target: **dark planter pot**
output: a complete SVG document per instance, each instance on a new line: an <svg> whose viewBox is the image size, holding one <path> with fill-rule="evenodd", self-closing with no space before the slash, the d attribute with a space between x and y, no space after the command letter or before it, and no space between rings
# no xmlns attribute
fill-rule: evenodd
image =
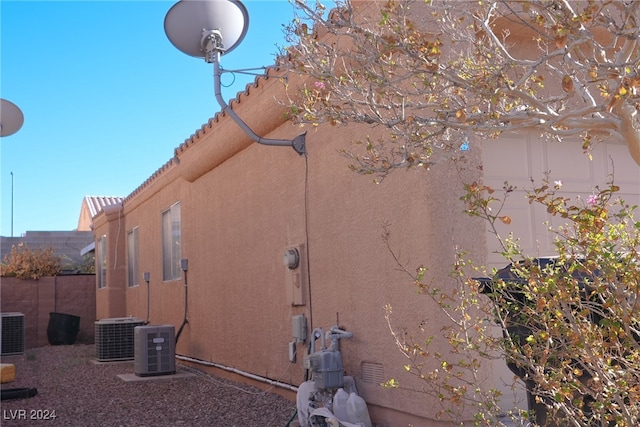
<svg viewBox="0 0 640 427"><path fill-rule="evenodd" d="M68 314L51 312L47 332L48 340L51 345L70 345L75 343L79 331L80 317L78 316Z"/></svg>

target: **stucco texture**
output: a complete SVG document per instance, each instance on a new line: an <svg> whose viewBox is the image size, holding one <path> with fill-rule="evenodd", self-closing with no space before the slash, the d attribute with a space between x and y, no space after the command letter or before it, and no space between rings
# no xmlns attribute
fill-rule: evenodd
<svg viewBox="0 0 640 427"><path fill-rule="evenodd" d="M484 229L462 213L459 171L443 163L427 171L398 171L379 184L350 170L340 150L372 129L324 126L307 130L307 155L299 156L293 149L254 144L225 116L220 114L176 150L177 157L128 197L118 212L107 212L94 220L95 236L108 235L108 287L97 291L98 318L133 316L158 324L182 325L187 291L187 323L179 339L176 353L214 362L295 385L304 381L303 357L309 342L296 344L298 355L295 364L288 361L288 346L292 338L292 315L305 314L309 330L337 325L354 334L340 343L346 374L355 377L359 393L367 400L374 420L388 425L413 420L433 420L437 405L417 391L383 389L378 383L362 381L362 364L372 364L385 379L395 378L410 387L420 387L402 368L405 361L396 348L384 316L387 303L394 309L394 326L419 333L418 325L427 322L427 335L436 335L446 321L427 297L418 295L407 275L400 271L382 239L384 223L390 229L392 246L410 268L429 264L431 276L446 284L456 245L481 254L484 249ZM234 108L253 128L267 132L266 138L292 138L305 130L288 124L274 99L284 88L278 79L271 78L251 87L251 94L242 94ZM161 213L178 201L181 205L181 257L189 259L188 280L162 281ZM126 231L139 227L139 272L150 272L150 284L126 287ZM289 247L302 247L301 301L292 300L290 272L283 264L283 253ZM465 173L472 178L479 153L470 152Z"/></svg>

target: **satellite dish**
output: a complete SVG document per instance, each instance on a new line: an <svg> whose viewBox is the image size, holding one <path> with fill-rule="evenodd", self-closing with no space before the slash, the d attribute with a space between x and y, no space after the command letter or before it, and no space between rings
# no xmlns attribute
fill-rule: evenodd
<svg viewBox="0 0 640 427"><path fill-rule="evenodd" d="M182 52L190 56L207 58L209 49L215 50L221 54L229 52L235 48L244 38L248 29L249 16L246 7L238 0L181 0L173 5L166 15L164 23L165 33L173 45Z"/></svg>
<svg viewBox="0 0 640 427"><path fill-rule="evenodd" d="M234 49L243 39L247 33L249 19L247 10L240 0L180 0L170 8L165 17L164 25L165 33L173 45L185 54L196 57L204 58L207 63L212 63L214 68L214 94L224 113L229 115L252 140L263 145L284 146L291 146L299 155L306 154L306 132L291 140L263 138L257 135L236 113L224 100L221 94L221 87L220 78L222 71L220 65L220 56Z"/></svg>
<svg viewBox="0 0 640 427"><path fill-rule="evenodd" d="M24 118L22 111L13 103L4 99L0 99L0 136L3 137L11 135L18 131L23 126Z"/></svg>

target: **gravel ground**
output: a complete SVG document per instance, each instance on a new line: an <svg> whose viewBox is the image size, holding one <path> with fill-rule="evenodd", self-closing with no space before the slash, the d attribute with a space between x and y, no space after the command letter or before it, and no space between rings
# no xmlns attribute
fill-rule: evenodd
<svg viewBox="0 0 640 427"><path fill-rule="evenodd" d="M177 363L177 372L193 372L195 376L184 378L126 382L119 378L118 374L131 374L135 371L133 362L95 363L95 347L91 345L73 345L69 346L50 346L27 350L24 355L2 357L2 363L13 363L16 367L16 381L2 385L2 389L29 387L37 387L38 394L31 398L2 401L0 423L3 427L51 425L81 427L128 427L177 426L194 427L198 426L217 427L285 427L294 414L296 404L276 394L243 384L222 379L182 365Z"/></svg>

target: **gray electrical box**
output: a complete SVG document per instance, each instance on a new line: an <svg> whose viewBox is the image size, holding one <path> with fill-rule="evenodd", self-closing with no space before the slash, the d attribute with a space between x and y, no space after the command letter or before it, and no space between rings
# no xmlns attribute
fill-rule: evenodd
<svg viewBox="0 0 640 427"><path fill-rule="evenodd" d="M299 342L305 342L307 337L307 330L306 317L303 315L294 315L292 318L292 335L295 340Z"/></svg>

